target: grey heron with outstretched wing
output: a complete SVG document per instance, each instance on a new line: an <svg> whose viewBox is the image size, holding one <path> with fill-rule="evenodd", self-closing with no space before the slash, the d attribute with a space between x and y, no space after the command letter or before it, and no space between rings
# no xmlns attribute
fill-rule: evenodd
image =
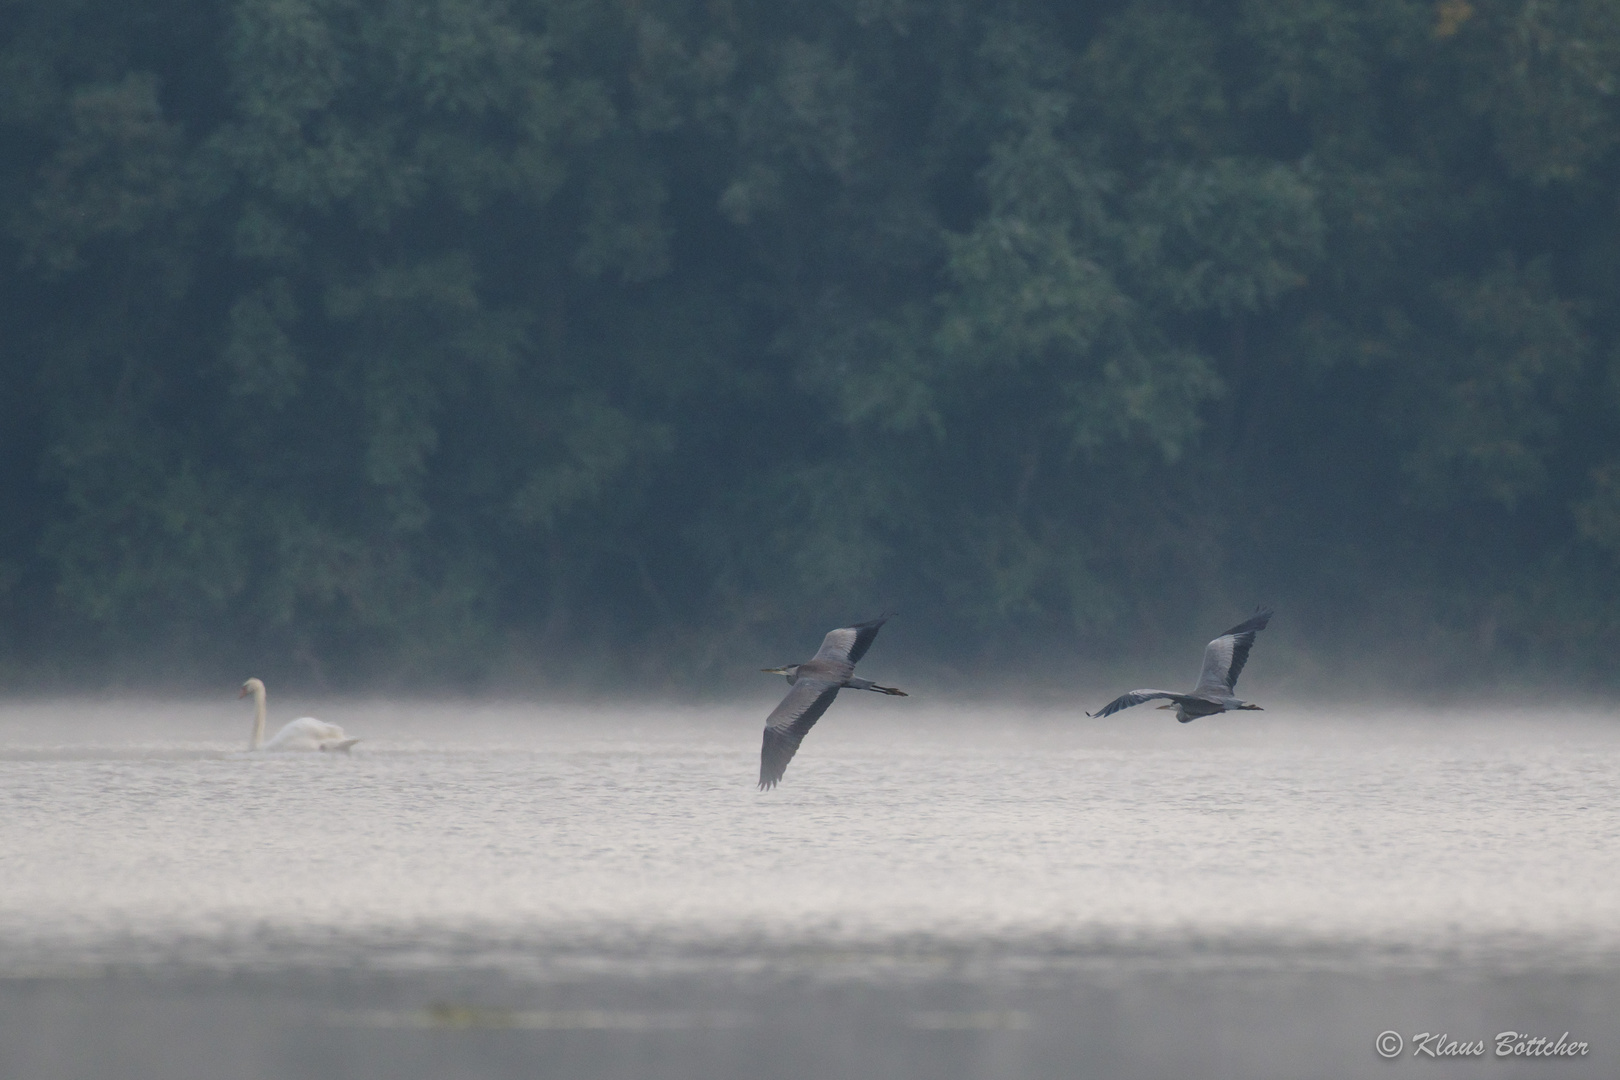
<svg viewBox="0 0 1620 1080"><path fill-rule="evenodd" d="M1265 628L1273 614L1271 609L1257 610L1255 614L1207 644L1203 668L1198 685L1190 693L1180 694L1152 689L1137 689L1122 695L1088 716L1105 717L1124 709L1153 699L1168 699L1169 703L1158 708L1175 710L1179 722L1187 723L1199 717L1235 710L1261 710L1260 706L1245 702L1234 695L1235 684L1246 663L1257 633Z"/></svg>
<svg viewBox="0 0 1620 1080"><path fill-rule="evenodd" d="M854 666L867 652L882 625L891 617L892 613L868 621L829 631L816 655L806 663L762 670L768 673L785 675L792 688L767 719L762 745L759 789L773 788L780 780L806 734L824 714L841 688L868 690L894 696L907 696L903 691L853 677Z"/></svg>

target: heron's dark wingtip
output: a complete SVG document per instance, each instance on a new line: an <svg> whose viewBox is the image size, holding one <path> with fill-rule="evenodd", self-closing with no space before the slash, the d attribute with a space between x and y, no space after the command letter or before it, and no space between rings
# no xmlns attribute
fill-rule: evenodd
<svg viewBox="0 0 1620 1080"><path fill-rule="evenodd" d="M1275 613L1272 608L1263 608L1241 623L1224 632L1223 636L1243 634L1264 630Z"/></svg>

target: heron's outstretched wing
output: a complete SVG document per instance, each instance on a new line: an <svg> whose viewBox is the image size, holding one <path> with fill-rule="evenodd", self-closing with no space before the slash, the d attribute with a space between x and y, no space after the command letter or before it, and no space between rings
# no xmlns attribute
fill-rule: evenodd
<svg viewBox="0 0 1620 1080"><path fill-rule="evenodd" d="M894 613L885 613L877 618L850 626L833 630L828 633L813 660L847 664L853 667L867 652L881 627Z"/></svg>
<svg viewBox="0 0 1620 1080"><path fill-rule="evenodd" d="M1096 712L1086 714L1096 718L1105 717L1129 707L1154 699L1167 699L1174 700L1182 696L1169 692L1152 689L1139 689L1124 694L1115 699Z"/></svg>
<svg viewBox="0 0 1620 1080"><path fill-rule="evenodd" d="M1245 665L1257 633L1266 627L1274 612L1270 609L1264 609L1207 644L1202 672L1194 694L1211 691L1230 693Z"/></svg>
<svg viewBox="0 0 1620 1080"><path fill-rule="evenodd" d="M763 737L759 786L763 790L774 787L783 775L804 737L830 705L840 688L837 683L816 679L800 678L768 718Z"/></svg>

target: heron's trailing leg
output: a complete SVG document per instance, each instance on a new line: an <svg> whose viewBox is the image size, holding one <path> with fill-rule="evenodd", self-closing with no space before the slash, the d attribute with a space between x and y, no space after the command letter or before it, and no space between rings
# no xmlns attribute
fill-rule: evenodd
<svg viewBox="0 0 1620 1080"><path fill-rule="evenodd" d="M845 680L841 685L845 688L874 691L893 696L909 696L906 692L893 688L881 686L869 680L851 677Z"/></svg>

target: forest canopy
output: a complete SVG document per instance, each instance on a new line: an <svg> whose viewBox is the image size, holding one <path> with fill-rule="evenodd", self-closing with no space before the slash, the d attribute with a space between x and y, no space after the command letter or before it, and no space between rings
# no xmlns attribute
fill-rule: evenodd
<svg viewBox="0 0 1620 1080"><path fill-rule="evenodd" d="M541 668L605 656L642 674L730 665L729 642L812 645L824 628L899 607L915 648L966 666L1133 648L1176 626L1218 630L1260 601L1277 604L1320 651L1420 642L1448 669L1513 678L1528 668L1606 679L1620 629L1620 5L1610 0L507 0L7 0L0 8L0 275L0 677L129 655L202 667L240 660L345 685L400 675L477 681L526 657Z"/></svg>

